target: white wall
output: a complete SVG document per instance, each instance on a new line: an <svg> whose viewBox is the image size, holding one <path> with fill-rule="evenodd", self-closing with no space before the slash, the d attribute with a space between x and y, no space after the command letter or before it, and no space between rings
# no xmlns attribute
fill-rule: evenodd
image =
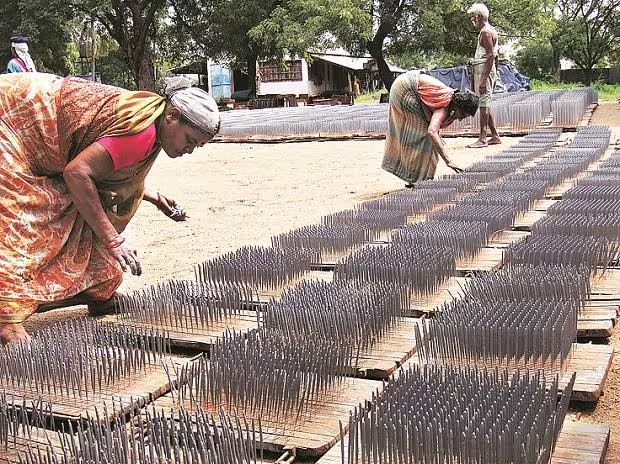
<svg viewBox="0 0 620 464"><path fill-rule="evenodd" d="M260 83L260 89L258 93L259 95L276 94L296 94L294 95L304 94L308 93L308 85L307 81L282 81L276 82Z"/></svg>
<svg viewBox="0 0 620 464"><path fill-rule="evenodd" d="M258 95L277 94L292 94L296 95L303 94L308 94L310 90L309 85L311 84L308 80L308 64L306 60L302 58L301 62L302 74L302 81L260 82L259 83L257 93Z"/></svg>

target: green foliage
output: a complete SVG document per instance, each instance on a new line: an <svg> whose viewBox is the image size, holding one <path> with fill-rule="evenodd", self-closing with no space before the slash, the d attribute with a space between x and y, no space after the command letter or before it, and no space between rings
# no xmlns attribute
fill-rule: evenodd
<svg viewBox="0 0 620 464"><path fill-rule="evenodd" d="M583 87L583 84L577 83L559 83L536 79L532 79L530 83L532 90L545 90L543 91L566 89L568 90ZM599 100L608 101L616 101L620 100L620 84L613 84L613 85L596 82L591 86L598 91Z"/></svg>
<svg viewBox="0 0 620 464"><path fill-rule="evenodd" d="M589 71L593 68L602 63L606 56L620 46L620 0L558 0L561 15L556 24L556 29L552 35L552 42L563 56L575 62L579 68Z"/></svg>
<svg viewBox="0 0 620 464"><path fill-rule="evenodd" d="M379 103L380 97L382 93L386 93L385 89L381 90L377 90L373 92L368 92L361 95L355 99L355 104L359 104L363 105Z"/></svg>
<svg viewBox="0 0 620 464"><path fill-rule="evenodd" d="M523 46L517 53L515 61L515 65L520 72L529 77L535 79L546 79L548 80L553 78L553 50L549 40L535 38L524 41Z"/></svg>
<svg viewBox="0 0 620 464"><path fill-rule="evenodd" d="M98 56L96 60L96 68L98 73L100 73L102 82L111 85L113 85L131 90L136 90L136 85L131 72L128 68L124 59L117 47L115 50L109 50L101 56Z"/></svg>
<svg viewBox="0 0 620 464"><path fill-rule="evenodd" d="M266 44L258 42L249 35L250 30L269 17L282 0L171 0L173 26L169 35L176 43L179 56L187 60L195 60L204 61L205 57L228 61L231 67L247 72L249 85L253 88L256 81L256 60L271 53L265 51Z"/></svg>
<svg viewBox="0 0 620 464"><path fill-rule="evenodd" d="M474 54L478 32L472 25L466 12L472 2L468 0L429 0L425 1L405 0L290 0L281 3L270 16L250 31L250 37L276 58L295 54L303 56L308 50L337 46L341 46L353 53L369 51L373 57L383 52L396 64L404 68L450 66L463 64ZM496 0L489 2L492 23L500 30L500 41L516 35L534 34L537 28L543 27L547 18L551 0L514 0L510 2Z"/></svg>
<svg viewBox="0 0 620 464"><path fill-rule="evenodd" d="M320 50L336 46L342 46L350 51L363 52L365 48L362 44L370 39L372 35L372 22L366 2L354 0L289 0L276 7L268 18L266 18L249 31L249 36L256 44L260 44L263 56L270 58L281 59L285 56L306 56L309 50Z"/></svg>
<svg viewBox="0 0 620 464"><path fill-rule="evenodd" d="M415 24L415 29L410 33L393 35L394 40L385 47L392 61L399 63L410 63L417 67L447 67L465 64L475 51L478 32L472 25L466 12L473 1L457 0L434 0L423 4L418 11L419 18ZM547 12L550 8L550 0L515 0L510 2L498 1L486 2L490 10L490 21L497 29L499 33L500 46L505 44L510 38L517 37L536 36L539 31L544 31L549 28Z"/></svg>
<svg viewBox="0 0 620 464"><path fill-rule="evenodd" d="M13 2L0 2L0 65L3 69L10 58L10 37L15 33L20 33L29 37L29 46L31 55L39 71L55 73L62 75L73 72L73 66L76 50L71 46L70 23L75 14L64 0L17 0Z"/></svg>
<svg viewBox="0 0 620 464"><path fill-rule="evenodd" d="M137 88L147 90L154 90L155 73L153 43L161 13L166 7L166 0L71 0L73 8L85 18L95 18L96 22L103 27L108 35L116 41L124 61L131 73Z"/></svg>
<svg viewBox="0 0 620 464"><path fill-rule="evenodd" d="M251 29L269 16L281 1L273 0L171 0L173 26L170 34L178 46L178 54L188 60L202 58L206 56L216 59L230 60L245 65L248 58L261 55L259 47L248 34Z"/></svg>

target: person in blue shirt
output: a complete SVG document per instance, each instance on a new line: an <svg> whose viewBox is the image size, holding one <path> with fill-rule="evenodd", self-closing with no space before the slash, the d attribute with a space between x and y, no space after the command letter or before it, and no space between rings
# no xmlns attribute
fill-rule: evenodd
<svg viewBox="0 0 620 464"><path fill-rule="evenodd" d="M36 72L36 69L28 50L27 38L19 35L11 37L11 51L12 57L7 66L6 73L29 72Z"/></svg>

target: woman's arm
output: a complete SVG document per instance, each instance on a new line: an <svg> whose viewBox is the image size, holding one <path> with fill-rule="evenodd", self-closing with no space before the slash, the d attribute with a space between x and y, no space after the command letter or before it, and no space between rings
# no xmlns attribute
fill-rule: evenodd
<svg viewBox="0 0 620 464"><path fill-rule="evenodd" d="M158 192L144 190L143 200L152 204L165 215L177 222L185 221L189 217L183 209L178 204L175 200Z"/></svg>
<svg viewBox="0 0 620 464"><path fill-rule="evenodd" d="M427 136L431 143L445 163L449 167L456 172L462 172L462 169L452 164L451 160L447 156L443 147L444 145L443 141L440 135L440 129L447 119L448 115L447 109L445 107L434 110L430 120L427 132Z"/></svg>
<svg viewBox="0 0 620 464"><path fill-rule="evenodd" d="M97 236L119 263L124 271L129 267L133 274L141 275L141 266L137 259L136 252L123 245L124 240L117 232L107 216L100 200L95 181L109 177L114 171L112 160L104 147L97 143L93 143L81 152L72 160L68 163L63 172L63 177L73 201L79 213Z"/></svg>

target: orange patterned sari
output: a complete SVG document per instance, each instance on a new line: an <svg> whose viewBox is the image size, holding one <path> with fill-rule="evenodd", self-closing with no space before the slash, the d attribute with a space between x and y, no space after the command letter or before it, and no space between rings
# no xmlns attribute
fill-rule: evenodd
<svg viewBox="0 0 620 464"><path fill-rule="evenodd" d="M81 292L95 299L107 300L121 283L122 273L119 266L76 210L62 176L64 167L85 148L102 136L126 135L139 132L155 121L166 107L164 99L149 92L133 92L72 78L65 79L45 74L21 73L0 76L0 323L22 322L42 303L67 299ZM159 151L158 143L153 152L139 164L115 172L111 178L97 183L102 205L115 228L121 232L134 214L143 196L145 178Z"/></svg>

